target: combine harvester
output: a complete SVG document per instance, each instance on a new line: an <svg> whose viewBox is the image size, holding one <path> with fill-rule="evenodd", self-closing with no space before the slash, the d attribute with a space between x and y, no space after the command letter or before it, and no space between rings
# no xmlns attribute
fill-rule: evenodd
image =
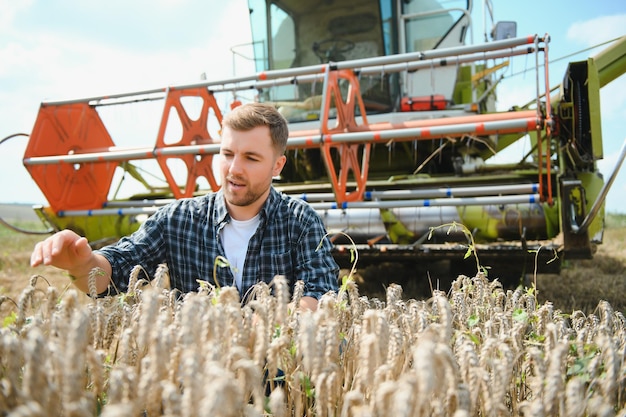
<svg viewBox="0 0 626 417"><path fill-rule="evenodd" d="M595 57L570 64L560 86L549 86L549 35L517 36L515 22L490 23L483 43L472 43L472 0L326 0L249 0L253 43L233 48L234 61L243 62L247 55L255 68L250 75L106 96L42 103L22 162L47 199L47 206L35 207L40 219L54 230L69 228L87 237L95 247L131 233L160 206L174 199L191 197L220 189L212 164L219 151L221 117L234 106L252 100L274 103L290 122L287 165L275 184L278 189L309 202L321 215L332 237L338 262L349 268L356 248L359 268L384 262L402 262L428 270L443 268L449 276L476 274L476 259L466 257L469 248L475 249L482 265L491 267L490 278L517 279L534 272L559 272L563 259L590 258L603 235L604 200L614 176L605 181L596 164L603 156L598 90L622 74L626 67L626 37ZM510 65L519 55L537 85L529 92L530 103L502 112L496 111L496 89ZM506 164L489 161L520 140L528 142L527 153ZM139 110L146 105L154 116L155 102L159 111L149 129L124 132L124 122L149 121ZM137 136L140 145L122 146L115 143L114 136ZM121 198L121 190L132 183L142 188ZM491 15L491 1L482 7ZM106 121L123 125L114 130Z"/></svg>

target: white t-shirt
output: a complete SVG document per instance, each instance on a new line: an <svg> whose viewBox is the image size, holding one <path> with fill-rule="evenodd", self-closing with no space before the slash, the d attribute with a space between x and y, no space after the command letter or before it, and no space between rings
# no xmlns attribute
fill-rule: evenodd
<svg viewBox="0 0 626 417"><path fill-rule="evenodd" d="M231 218L230 222L223 227L221 237L226 256L231 268L231 270L235 278L235 285L241 292L242 282L242 273L246 257L249 240L253 236L257 229L260 222L260 215L258 214L249 220L239 221Z"/></svg>

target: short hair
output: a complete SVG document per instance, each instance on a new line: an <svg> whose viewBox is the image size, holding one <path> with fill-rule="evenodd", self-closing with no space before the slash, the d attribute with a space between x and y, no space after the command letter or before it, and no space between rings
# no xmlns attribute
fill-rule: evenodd
<svg viewBox="0 0 626 417"><path fill-rule="evenodd" d="M259 126L268 126L269 128L272 144L279 154L284 154L287 144L289 133L287 120L283 117L273 105L262 103L254 102L239 106L234 109L225 116L222 121L222 126L227 126L236 131L248 131Z"/></svg>

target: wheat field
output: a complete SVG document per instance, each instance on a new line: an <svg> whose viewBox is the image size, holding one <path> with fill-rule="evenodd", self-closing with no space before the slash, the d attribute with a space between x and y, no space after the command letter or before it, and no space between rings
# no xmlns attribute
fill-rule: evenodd
<svg viewBox="0 0 626 417"><path fill-rule="evenodd" d="M150 284L131 278L129 293L81 302L75 289L60 290L35 275L16 301L6 296L0 298L3 321L0 331L0 416L489 416L626 416L626 318L603 301L593 314L559 312L548 302L539 305L534 290L506 290L483 276L457 277L448 293L436 292L427 300L403 299L401 286L388 286L385 299L363 297L351 277L345 276L339 292L324 295L316 312L293 310L303 290L299 284L291 296L285 280L278 276L271 285L258 284L252 301L242 307L236 289L215 287L203 281L198 292L183 295L163 288L167 271L161 271Z"/></svg>

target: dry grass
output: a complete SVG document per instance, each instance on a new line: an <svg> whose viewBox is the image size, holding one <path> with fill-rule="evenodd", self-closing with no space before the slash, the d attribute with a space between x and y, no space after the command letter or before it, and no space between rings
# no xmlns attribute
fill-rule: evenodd
<svg viewBox="0 0 626 417"><path fill-rule="evenodd" d="M45 238L46 236L24 234L15 232L0 225L0 296L5 296L16 299L23 290L28 286L31 276L37 274L41 276L61 292L69 288L69 279L65 272L53 267L45 267L31 268L29 264L31 252L37 242ZM31 222L26 223L18 223L17 225L28 230L35 230L36 225ZM79 299L85 300L87 298L79 294Z"/></svg>

